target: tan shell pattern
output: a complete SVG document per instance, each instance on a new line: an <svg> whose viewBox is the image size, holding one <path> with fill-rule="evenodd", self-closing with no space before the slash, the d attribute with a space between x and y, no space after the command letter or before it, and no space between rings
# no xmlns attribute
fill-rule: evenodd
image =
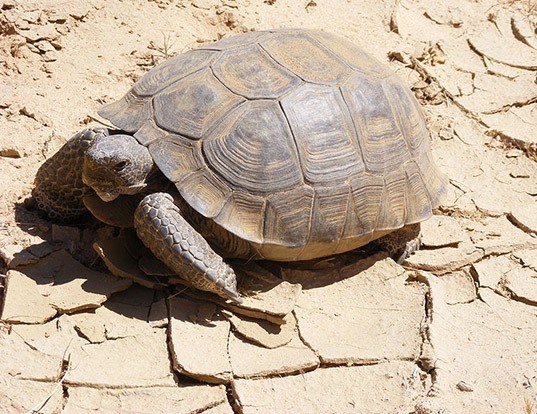
<svg viewBox="0 0 537 414"><path fill-rule="evenodd" d="M422 221L430 216L444 188L444 180L432 161L428 134L420 107L407 87L387 68L348 41L321 31L299 30L282 30L266 32L252 32L232 37L171 58L144 75L121 100L103 108L100 114L147 146L160 169L177 187L184 199L196 210L232 233L256 246L262 256L278 260L308 259L349 250L405 225Z"/></svg>

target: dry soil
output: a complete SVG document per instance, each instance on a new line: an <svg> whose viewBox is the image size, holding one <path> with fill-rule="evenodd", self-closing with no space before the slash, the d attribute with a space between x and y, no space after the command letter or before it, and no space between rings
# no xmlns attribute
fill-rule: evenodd
<svg viewBox="0 0 537 414"><path fill-rule="evenodd" d="M533 0L101 0L0 0L0 269L4 295L0 326L0 412L87 413L93 412L184 413L537 413L537 2ZM424 108L430 129L434 157L450 182L450 197L424 226L424 248L400 266L381 254L360 261L351 255L313 268L284 267L277 272L286 282L263 279L273 287L272 296L260 295L248 310L222 309L219 304L186 295L169 295L110 275L89 245L96 233L107 236L107 230L83 230L53 226L25 207L38 166L74 134L93 122L101 104L120 98L141 75L167 57L237 33L279 27L300 27L326 30L353 41L390 66L408 83ZM268 321L259 322L259 314L271 314Z"/></svg>

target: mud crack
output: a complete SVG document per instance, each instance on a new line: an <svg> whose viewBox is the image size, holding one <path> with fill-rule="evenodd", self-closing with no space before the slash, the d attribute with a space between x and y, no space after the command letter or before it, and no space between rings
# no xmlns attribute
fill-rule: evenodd
<svg viewBox="0 0 537 414"><path fill-rule="evenodd" d="M429 80L430 83L434 83L449 100L460 110L468 117L476 122L482 126L488 128L489 126L474 112L470 110L463 105L459 102L457 100L454 95L449 92L441 83L436 77L429 73L425 67L414 57L410 55L411 68L417 71L420 76L425 80Z"/></svg>
<svg viewBox="0 0 537 414"><path fill-rule="evenodd" d="M523 65L509 62L494 58L479 50L477 46L473 43L471 39L467 39L467 42L471 50L479 56L504 65L521 69L534 71L537 70L537 66L531 65Z"/></svg>
<svg viewBox="0 0 537 414"><path fill-rule="evenodd" d="M488 115L491 114L506 112L512 108L514 108L512 107L518 108L531 105L535 103L537 103L537 96L535 96L531 98L524 101L518 101L510 103L511 104L503 105L502 107L493 109L491 110L481 112Z"/></svg>

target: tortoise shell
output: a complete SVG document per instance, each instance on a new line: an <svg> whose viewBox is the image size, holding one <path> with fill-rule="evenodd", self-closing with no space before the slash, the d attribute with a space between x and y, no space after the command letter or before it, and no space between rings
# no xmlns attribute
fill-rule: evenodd
<svg viewBox="0 0 537 414"><path fill-rule="evenodd" d="M284 30L246 33L215 42L171 58L145 74L120 101L104 106L99 113L116 126L134 135L137 140L148 148L157 166L176 186L184 200L194 209L232 234L254 246L258 256L274 260L302 260L348 251L408 224L420 222L430 217L444 187L444 180L432 160L427 129L421 109L409 89L386 67L350 42L322 31Z"/></svg>

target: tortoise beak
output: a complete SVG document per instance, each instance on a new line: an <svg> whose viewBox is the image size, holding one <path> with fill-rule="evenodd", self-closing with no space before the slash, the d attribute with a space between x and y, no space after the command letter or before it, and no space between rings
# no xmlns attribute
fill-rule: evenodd
<svg viewBox="0 0 537 414"><path fill-rule="evenodd" d="M90 179L87 174L83 174L82 179L83 183L95 191L95 192L103 201L107 202L115 200L121 193L120 188L109 185L104 186L100 185L96 185L94 179Z"/></svg>
<svg viewBox="0 0 537 414"><path fill-rule="evenodd" d="M97 194L103 201L108 202L115 200L120 194L119 190L115 189L108 190L98 189L94 189Z"/></svg>

